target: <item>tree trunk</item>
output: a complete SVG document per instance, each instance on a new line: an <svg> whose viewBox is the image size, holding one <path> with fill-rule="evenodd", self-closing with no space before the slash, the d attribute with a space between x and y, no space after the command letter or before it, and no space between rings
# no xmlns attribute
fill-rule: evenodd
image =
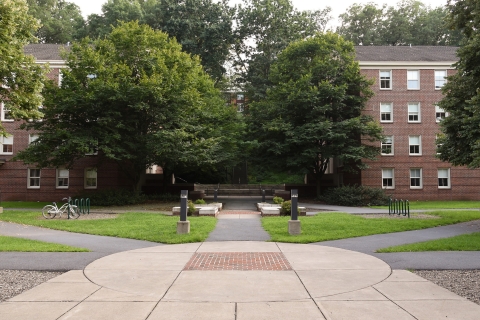
<svg viewBox="0 0 480 320"><path fill-rule="evenodd" d="M323 172L316 172L315 177L316 175L316 195L318 199L321 195L321 179L323 176Z"/></svg>

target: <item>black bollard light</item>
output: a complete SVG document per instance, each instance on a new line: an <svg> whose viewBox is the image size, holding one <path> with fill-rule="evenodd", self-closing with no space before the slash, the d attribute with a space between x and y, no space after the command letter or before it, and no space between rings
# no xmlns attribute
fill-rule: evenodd
<svg viewBox="0 0 480 320"><path fill-rule="evenodd" d="M215 203L218 202L218 189L214 189L214 201Z"/></svg>
<svg viewBox="0 0 480 320"><path fill-rule="evenodd" d="M181 190L181 194L180 199L181 197L180 215L180 221L187 221L187 206L188 194L188 190Z"/></svg>
<svg viewBox="0 0 480 320"><path fill-rule="evenodd" d="M262 189L262 201L264 204L265 200L265 189Z"/></svg>
<svg viewBox="0 0 480 320"><path fill-rule="evenodd" d="M298 190L296 189L292 189L291 192L291 220L298 220Z"/></svg>

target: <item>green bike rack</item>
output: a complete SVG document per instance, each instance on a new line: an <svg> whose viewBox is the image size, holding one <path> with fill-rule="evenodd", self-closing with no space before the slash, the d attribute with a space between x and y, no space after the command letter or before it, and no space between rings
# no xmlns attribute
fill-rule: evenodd
<svg viewBox="0 0 480 320"><path fill-rule="evenodd" d="M390 198L388 208L389 206L389 215L394 214L408 216L409 219L410 217L410 208L409 201L400 199L401 200L395 199L394 200Z"/></svg>
<svg viewBox="0 0 480 320"><path fill-rule="evenodd" d="M81 214L89 214L90 212L90 199L88 198L85 199L83 198L79 199L75 199L75 200L74 204L77 206Z"/></svg>

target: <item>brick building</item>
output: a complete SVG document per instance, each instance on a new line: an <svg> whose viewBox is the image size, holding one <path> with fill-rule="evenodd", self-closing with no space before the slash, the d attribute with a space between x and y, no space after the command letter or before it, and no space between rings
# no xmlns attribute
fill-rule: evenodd
<svg viewBox="0 0 480 320"><path fill-rule="evenodd" d="M370 168L361 172L361 183L366 186L381 187L396 198L415 200L439 200L480 199L480 170L474 170L463 167L455 167L436 158L436 136L440 132L439 125L442 119L449 115L435 105L442 99L441 88L446 81L445 77L456 72L452 66L457 60L455 47L425 46L414 47L402 46L393 47L357 46L356 51L362 74L375 81L372 87L375 94L369 101L365 112L380 122L388 139L379 145L382 149L382 154L374 161L368 161Z"/></svg>
<svg viewBox="0 0 480 320"><path fill-rule="evenodd" d="M457 59L454 47L417 47L357 46L356 51L362 74L374 81L372 88L375 94L368 103L365 112L379 121L388 139L377 146L382 147L382 153L376 161L367 161L370 168L363 171L354 180L338 172L337 167L333 162L325 177L332 180L332 186L355 181L367 186L383 188L395 197L412 200L428 200L480 199L480 170L474 170L463 167L454 167L436 158L436 136L439 132L439 123L447 114L435 105L442 97L441 88L445 82L445 77L455 72L452 65ZM99 161L100 155L91 154L79 161L69 171L64 168L42 169L24 165L21 161L10 161L17 151L26 148L29 143L35 139L35 133L18 130L20 122L9 117L8 108L0 106L2 124L12 136L0 139L0 184L1 200L49 201L76 194L80 192L125 187L126 183L117 167L111 163ZM25 52L34 55L39 64L49 63L51 70L49 77L57 81L61 81L60 70L66 67L59 53L62 46L50 44L27 45ZM243 111L244 99L243 93L231 92L226 100L237 105L239 113Z"/></svg>
<svg viewBox="0 0 480 320"><path fill-rule="evenodd" d="M107 161L102 161L98 155L94 153L85 156L85 158L75 163L74 167L69 170L65 168L37 168L33 166L24 164L20 161L11 161L13 157L18 151L26 148L36 137L35 132L18 129L21 122L10 117L7 106L0 104L1 123L9 135L8 137L0 137L0 200L7 201L11 200L34 201L58 201L64 197L72 196L84 191L92 191L122 187L126 186L126 182L116 165ZM51 71L47 77L57 82L61 81L61 69L66 67L64 62L60 56L61 45L49 44L36 44L26 46L25 52L34 56L38 64L49 64Z"/></svg>

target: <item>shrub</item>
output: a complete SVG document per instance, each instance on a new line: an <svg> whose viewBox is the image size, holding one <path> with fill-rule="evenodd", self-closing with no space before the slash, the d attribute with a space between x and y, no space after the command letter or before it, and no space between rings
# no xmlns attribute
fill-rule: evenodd
<svg viewBox="0 0 480 320"><path fill-rule="evenodd" d="M281 204L280 215L285 215L283 216L291 215L291 208L292 208L291 204L291 200L287 200L289 201L285 201ZM299 213L299 210L297 206L297 213Z"/></svg>
<svg viewBox="0 0 480 320"><path fill-rule="evenodd" d="M385 194L384 190L379 188L372 188L372 187L353 185L355 186L345 186L329 189L318 199L329 204L348 206L362 206L383 205L387 205L388 203L389 196Z"/></svg>
<svg viewBox="0 0 480 320"><path fill-rule="evenodd" d="M73 198L89 198L91 206L116 206L129 205L141 203L145 202L148 198L144 195L140 194L136 194L132 191L124 189L111 189L107 190L99 190L95 192L84 192Z"/></svg>
<svg viewBox="0 0 480 320"><path fill-rule="evenodd" d="M206 204L206 201L203 199L197 199L195 202L195 204Z"/></svg>
<svg viewBox="0 0 480 320"><path fill-rule="evenodd" d="M187 215L190 216L196 211L196 209L194 203L190 200L188 200L188 204L187 202L188 208Z"/></svg>
<svg viewBox="0 0 480 320"><path fill-rule="evenodd" d="M274 203L277 204L282 204L284 201L284 199L280 197L274 197L273 200Z"/></svg>

